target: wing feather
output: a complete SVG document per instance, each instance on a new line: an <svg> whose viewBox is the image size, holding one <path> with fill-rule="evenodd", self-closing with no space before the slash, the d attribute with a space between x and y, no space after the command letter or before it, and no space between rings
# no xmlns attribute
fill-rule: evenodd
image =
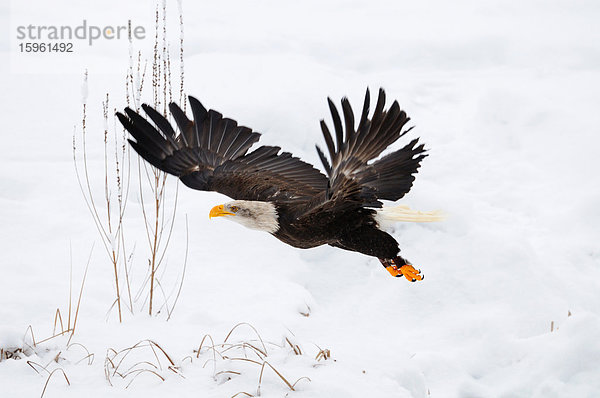
<svg viewBox="0 0 600 398"><path fill-rule="evenodd" d="M328 104L331 114L336 135L336 147L326 123L321 120L321 127L330 156L329 160L318 146L317 151L329 178L329 185L324 200L312 211L321 211L327 209L340 209L346 207L382 207L380 199L397 200L404 196L410 189L421 160L426 156L424 146L415 139L401 149L391 153L379 160L373 161L387 148L410 130L404 128L409 119L396 100L387 110L384 109L386 97L383 89L379 90L377 102L370 120L368 116L370 105L370 94L367 88L359 123L356 129L353 110L347 98L341 100L345 131L343 133L340 115L334 103L328 98ZM345 140L341 139L345 133Z"/></svg>
<svg viewBox="0 0 600 398"><path fill-rule="evenodd" d="M193 146L193 141L195 137L194 128L193 122L189 120L185 114L178 105L174 103L170 103L169 107L171 114L175 120L181 134L179 136L184 146L189 147Z"/></svg>
<svg viewBox="0 0 600 398"><path fill-rule="evenodd" d="M343 141L343 130L340 117L336 107L332 100L328 97L328 103L332 117L334 126L334 130L336 134L336 140L338 149L342 147Z"/></svg>
<svg viewBox="0 0 600 398"><path fill-rule="evenodd" d="M262 146L251 152L247 152L259 139L260 135L247 127L239 126L235 120L227 118L215 110L208 110L195 98L189 97L194 121L189 120L180 107L173 103L168 107L180 131L178 135L167 119L149 106L143 104L142 108L156 127L141 115L128 108L124 109L126 114L117 113L118 118L134 139L129 141L136 152L153 166L178 177L189 187L200 190L217 191L236 199L271 201L284 201L293 200L298 204L307 203L323 192L327 185L327 178L311 165L274 146Z"/></svg>

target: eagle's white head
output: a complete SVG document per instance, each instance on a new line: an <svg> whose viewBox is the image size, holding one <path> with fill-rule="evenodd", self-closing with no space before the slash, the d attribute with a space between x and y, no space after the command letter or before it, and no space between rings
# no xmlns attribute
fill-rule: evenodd
<svg viewBox="0 0 600 398"><path fill-rule="evenodd" d="M274 233L279 229L278 216L275 206L269 202L255 201L237 200L216 206L212 208L209 214L209 218L224 216L229 219L247 227L253 229Z"/></svg>

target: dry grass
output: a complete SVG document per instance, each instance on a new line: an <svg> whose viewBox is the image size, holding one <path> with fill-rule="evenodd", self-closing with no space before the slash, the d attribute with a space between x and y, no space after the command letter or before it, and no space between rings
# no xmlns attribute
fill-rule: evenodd
<svg viewBox="0 0 600 398"><path fill-rule="evenodd" d="M69 278L69 292L66 319L59 307L54 313L53 331L51 335L42 339L36 339L33 327L29 324L22 339L22 345L18 347L0 347L0 361L11 359L19 359L47 357L52 352L52 358L44 365L29 359L25 362L38 374L45 377L45 382L40 397L44 396L54 375L61 373L68 386L71 384L65 370L58 365L64 362L72 363L76 365L86 361L87 365L93 365L94 355L82 343L71 342L76 332L80 308L91 257L93 250L92 245L86 264L84 274L82 278L76 303L73 306L72 271L72 257ZM80 357L77 353L68 355L75 359L69 361L63 355L71 352L75 349L83 352ZM63 348L56 350L57 345Z"/></svg>
<svg viewBox="0 0 600 398"><path fill-rule="evenodd" d="M115 299L113 305L117 305L119 322L122 322L122 311L121 288L119 278L119 269L122 261L125 272L125 278L127 295L129 299L129 307L132 312L131 292L129 279L127 250L123 222L129 189L129 152L124 134L119 135L114 128L114 134L109 133L109 94L102 103L104 123L103 139L104 147L102 182L104 194L98 199L92 187L92 178L89 168L87 145L87 100L84 100L81 130L81 159L78 159L78 144L77 137L73 136L73 159L78 183L86 205L91 215L114 273ZM98 207L99 199L105 204L105 211ZM84 82L86 86L88 77L86 72ZM110 149L114 144L114 153Z"/></svg>
<svg viewBox="0 0 600 398"><path fill-rule="evenodd" d="M127 141L127 132L119 126L114 114L118 110L110 106L110 97L107 93L102 103L104 125L103 136L104 151L102 173L99 168L92 169L88 157L87 94L84 95L80 136L73 135L73 158L78 181L84 199L101 239L113 273L115 298L109 309L109 314L116 307L119 322L123 321L124 307L134 314L134 302L140 302L151 316L166 311L167 319L171 318L182 288L187 262L187 242L182 272L168 294L159 274L166 267L165 260L174 229L178 195L178 185L172 190L165 173L147 164L131 151ZM151 65L151 76L146 76L148 62L143 59L141 52L134 52L130 33L129 48L129 64L125 80L126 104L136 111L140 110L142 100L148 91L152 99L151 104L167 117L167 104L173 100L173 78L171 74L171 59L167 34L167 14L166 1L156 8L154 44ZM136 244L129 244L125 234L127 204L132 186L137 186L148 246L148 255L144 261L147 265L147 271L135 288L136 294L132 294L132 270ZM179 3L179 18L181 30L179 56L180 67L179 86L179 99L184 100L183 81L183 14ZM131 155L137 160L137 173L131 171ZM84 93L87 93L87 71L84 78ZM163 299L157 305L157 298ZM186 220L186 242L187 238L187 224Z"/></svg>
<svg viewBox="0 0 600 398"><path fill-rule="evenodd" d="M69 387L71 384L65 370L61 367L56 366L63 362L67 361L62 355L63 351L58 351L49 362L44 365L38 363L32 360L27 360L27 364L38 374L42 376L47 375L45 381L40 397L43 397L53 376L58 373L62 373L63 377ZM73 362L76 365L87 359L87 366L92 365L94 360L94 354L89 351L83 344L77 343L66 344L65 351L70 351L74 346L81 349L87 354L78 360ZM37 342L36 346L41 343Z"/></svg>
<svg viewBox="0 0 600 398"><path fill-rule="evenodd" d="M281 345L264 341L254 326L247 323L241 323L234 326L220 343L216 344L211 335L207 334L202 337L197 349L193 350L193 355L189 355L178 361L161 345L153 340L143 340L129 347L119 350L112 348L108 349L104 361L105 378L110 385L128 388L142 377L163 381L174 375L185 379L184 370L193 366L198 362L202 369L211 364L213 377L216 382L223 383L240 376L256 375L255 393L241 391L232 396L260 396L265 380L270 373L290 391L295 391L300 382L310 382L310 378L303 376L294 380L285 375L274 363L281 362L281 350L285 350L286 355L305 355L298 344L293 344L289 338L285 338L285 343ZM241 328L247 328L256 338L238 340L232 343L234 333ZM330 352L326 349L320 349L315 361L330 358ZM278 353L272 360L269 354L270 350Z"/></svg>
<svg viewBox="0 0 600 398"><path fill-rule="evenodd" d="M21 359L25 357L30 355L24 351L22 347L0 347L0 362L10 359Z"/></svg>
<svg viewBox="0 0 600 398"><path fill-rule="evenodd" d="M167 376L164 372L170 372L183 377L179 368L163 348L157 343L151 340L143 340L130 347L117 351L111 348L107 352L104 363L105 376L108 383L113 387L118 379L126 382L125 388L127 388L141 375L146 374L164 381Z"/></svg>
<svg viewBox="0 0 600 398"><path fill-rule="evenodd" d="M176 185L172 205L168 205L167 174L147 164L138 158L138 185L142 211L149 251L147 262L148 266L148 272L136 296L136 300L143 298L143 303L147 306L149 315L154 315L166 310L168 319L170 319L180 293L185 275L185 270L187 263L187 219L186 223L186 249L182 275L179 282L175 284L176 292L173 302L169 303L175 289L167 296L158 274L159 270L164 263L166 254L172 237L177 206L178 192L178 185ZM167 13L166 2L162 2L162 8L157 5L155 15L155 32L152 59L151 89L154 109L161 110L164 116L168 117L167 106L173 99L173 88L171 72L171 61L167 33ZM137 65L134 69L132 52L130 52L130 66L127 79L128 93L131 91L134 102L129 104L129 94L127 104L139 111L140 104L144 89L144 81L147 61L142 68L141 54L138 53ZM181 35L180 42L180 60L179 93L180 101L184 99L183 90L183 40ZM157 311L155 303L157 292L162 294L163 303ZM182 11L180 6L179 11L180 28L183 33L183 20ZM145 187L150 189L150 198L144 199Z"/></svg>
<svg viewBox="0 0 600 398"><path fill-rule="evenodd" d="M269 354L268 345L273 350L282 350L289 346L293 355L303 355L301 347L297 344L292 343L287 336L283 345L265 342L254 326L247 323L239 323L232 328L221 344L215 344L213 339L209 334L203 337L197 350L194 350L196 359L202 359L203 350L210 358L203 363L204 368L209 362L213 362L213 377L217 380L220 376L221 380L227 381L236 376L251 372L258 372L258 383L256 387L256 395L243 391L239 392L233 396L260 396L264 378L266 374L265 370L269 370L291 391L295 391L297 383L311 379L305 376L300 377L293 382L287 377L268 360ZM234 343L229 342L233 333L241 327L247 327L257 339L244 340ZM237 366L233 369L228 367L237 364L247 364L249 368L241 368ZM324 359L330 358L330 351L321 349L318 353L328 353ZM211 345L204 344L210 340ZM317 354L317 361L321 359ZM218 367L223 369L217 371Z"/></svg>
<svg viewBox="0 0 600 398"><path fill-rule="evenodd" d="M59 351L55 353L50 361L44 365L32 360L27 360L26 362L39 376L45 376L45 382L40 397L43 397L53 376L58 373L62 373L65 381L70 386L71 384L64 368L59 366L58 365L64 362L78 364L87 359L87 365L89 366L93 364L94 358L94 354L89 351L83 344L77 343L70 343L65 346L65 352L70 351L74 346L84 351L86 355L80 359L73 361L68 361L63 355L63 351ZM40 347L41 341L36 342L34 341L33 343L36 349L28 353L27 356L31 356L34 354L48 353L49 349L43 349ZM53 335L50 339L57 337ZM44 339L48 341L49 339Z"/></svg>
<svg viewBox="0 0 600 398"><path fill-rule="evenodd" d="M216 343L211 335L207 334L202 337L197 349L192 350L193 354L177 360L162 345L151 339L146 339L123 349L108 348L103 365L105 377L110 386L128 388L142 379L164 381L176 374L178 378L185 378L184 369L199 365L202 369L211 364L213 379L220 384L238 377L256 377L253 394L247 389L232 396L260 396L264 386L265 379L271 375L290 391L296 391L298 384L302 382L310 382L311 378L304 376L291 379L281 367L286 361L281 359L287 356L303 356L310 355L291 337L285 336L282 344L265 341L255 327L248 323L240 323L232 327L221 342ZM40 363L29 359L27 363L38 375L46 377L41 397L45 394L52 378L60 372L69 386L70 382L63 364L77 365L83 362L89 366L93 364L95 356L85 345L77 342L66 343L63 349L52 351L43 347L42 343L60 337L63 330L57 330L55 335L42 340L36 340L33 329L29 327L24 338L28 343L21 348L13 350L0 350L1 354L6 357L24 357L39 353L46 357L52 352L51 359L46 363ZM317 347L319 351L313 359L315 368L319 361L329 359L331 355L330 350ZM250 332L252 336L234 339L235 335L243 331ZM55 312L56 325L58 328L62 315Z"/></svg>
<svg viewBox="0 0 600 398"><path fill-rule="evenodd" d="M320 359L326 360L330 359L331 355L331 353L329 349L323 349L319 348L319 352L317 354L315 358L318 361L322 360Z"/></svg>
<svg viewBox="0 0 600 398"><path fill-rule="evenodd" d="M41 394L41 397L43 397L45 393L48 386L48 384L53 375L58 372L61 372L64 377L65 380L70 387L71 384L66 374L62 368L56 368L58 369L54 369L48 376L44 385L44 387Z"/></svg>
<svg viewBox="0 0 600 398"><path fill-rule="evenodd" d="M38 340L35 337L32 325L28 325L23 337L23 345L20 347L0 347L0 361L8 359L19 359L30 356L37 352L38 346L51 340L61 337L67 337L67 350L76 330L78 317L86 279L93 247L92 246L86 265L84 274L81 283L77 300L77 304L73 308L72 301L72 271L69 280L69 292L67 322L66 328L63 319L61 308L57 308L54 314L53 332L51 336Z"/></svg>
<svg viewBox="0 0 600 398"><path fill-rule="evenodd" d="M285 339L285 340L292 349L295 355L302 355L302 351L299 345L291 342L287 336Z"/></svg>
<svg viewBox="0 0 600 398"><path fill-rule="evenodd" d="M157 285L161 290L160 282L157 278L157 272L163 263L172 235L177 205L178 192L176 187L172 213L167 218L165 201L167 196L167 174L150 166L138 159L138 174L140 185L139 189L142 205L142 211L145 223L150 255L148 260L149 268L148 312L151 316L154 312L155 293ZM155 31L152 68L152 95L154 108L162 111L164 116L168 118L168 103L173 101L170 53L168 45L167 28L167 13L166 2L162 2L162 8L156 7L155 20ZM143 197L142 176L142 167L144 172L145 179L152 192L150 210L147 210ZM183 99L183 64L180 66L180 99ZM180 38L180 59L183 59L183 42ZM183 18L180 8L180 27L183 32ZM172 311L167 304L166 306L169 319ZM139 86L139 95L141 98L143 86ZM163 290L163 300L167 303L166 295ZM138 72L141 67L138 63ZM187 247L186 249L186 262L187 260Z"/></svg>

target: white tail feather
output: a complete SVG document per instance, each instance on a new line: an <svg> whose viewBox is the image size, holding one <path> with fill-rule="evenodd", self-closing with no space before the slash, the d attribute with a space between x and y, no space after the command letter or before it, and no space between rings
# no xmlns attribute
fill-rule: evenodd
<svg viewBox="0 0 600 398"><path fill-rule="evenodd" d="M395 222L432 222L441 221L445 218L443 213L439 210L433 211L426 211L426 212L414 210L405 205L399 205L392 207L385 207L380 209L376 209L377 211L375 218L380 226L392 224Z"/></svg>

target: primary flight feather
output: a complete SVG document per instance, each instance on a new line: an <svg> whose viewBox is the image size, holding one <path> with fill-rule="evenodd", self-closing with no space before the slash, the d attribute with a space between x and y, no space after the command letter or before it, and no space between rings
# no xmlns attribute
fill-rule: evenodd
<svg viewBox="0 0 600 398"><path fill-rule="evenodd" d="M387 148L410 130L404 128L409 119L396 101L385 110L385 91L380 89L375 109L369 119L370 94L367 88L363 108L357 126L351 105L345 97L341 100L341 115L332 101L328 99L333 122L333 137L325 121L321 120L321 127L329 157L317 145L317 151L326 172L326 176L309 164L274 146L261 146L250 152L251 147L261 138L259 134L214 110L208 110L194 97L189 97L193 121L173 102L168 106L179 130L178 134L164 116L148 105L141 105L149 120L129 108L116 115L132 137L129 141L138 154L154 167L179 177L184 184L193 189L219 192L231 197L234 201L213 207L208 215L225 217L251 228L266 231L287 244L300 248L310 248L326 244L376 257L393 276L403 276L412 281L421 280L424 276L400 255L397 241L382 229L385 221L436 221L441 217L435 212L415 212L404 206L384 207L380 199L395 201L401 198L410 190L421 161L426 156L424 146L414 139L400 149L372 162Z"/></svg>

